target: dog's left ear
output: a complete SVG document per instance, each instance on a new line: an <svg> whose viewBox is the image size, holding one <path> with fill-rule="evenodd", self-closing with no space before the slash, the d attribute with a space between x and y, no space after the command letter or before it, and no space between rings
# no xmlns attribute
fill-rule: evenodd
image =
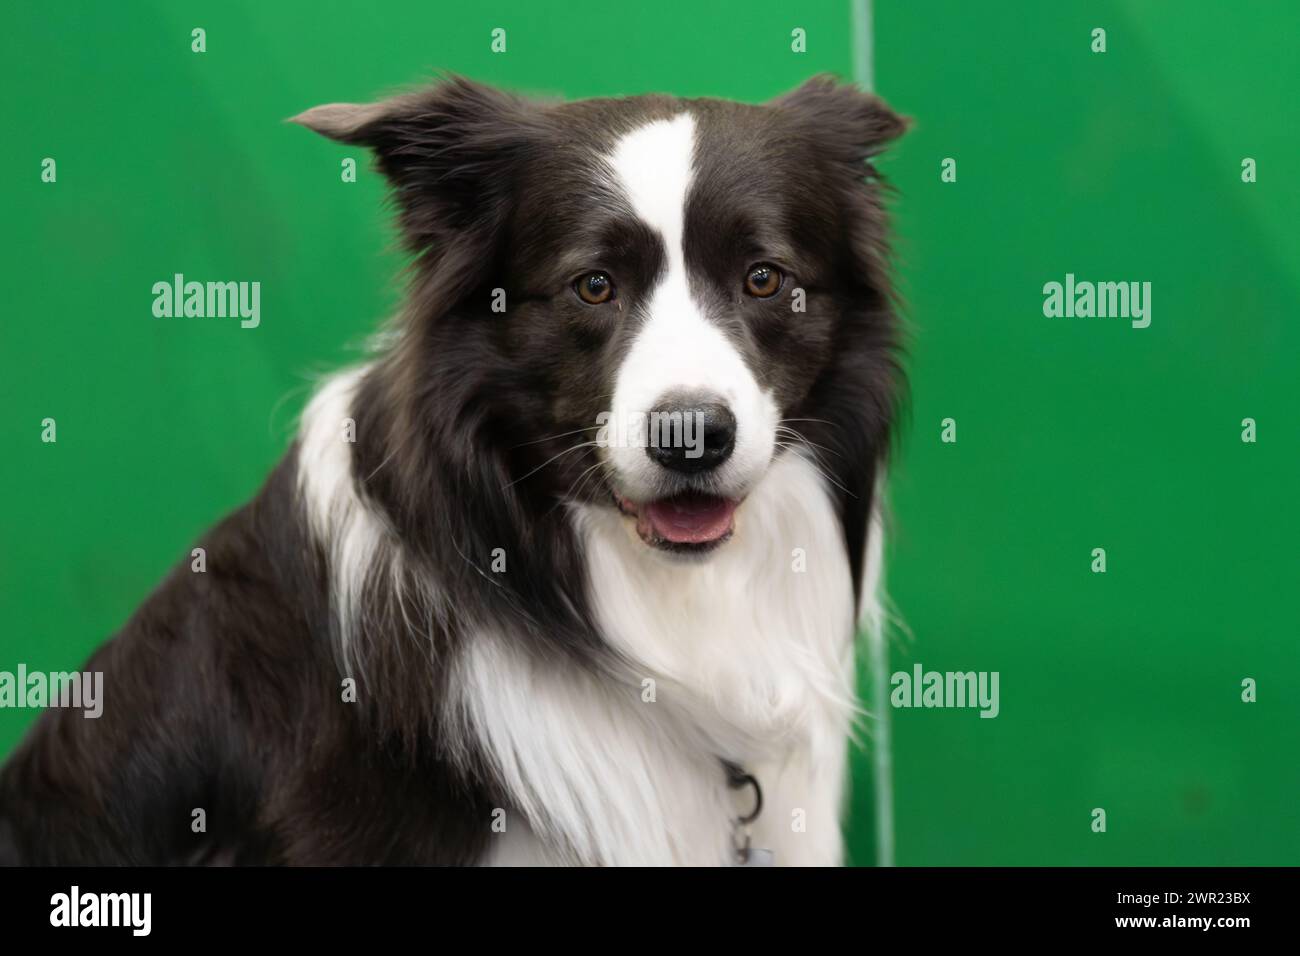
<svg viewBox="0 0 1300 956"><path fill-rule="evenodd" d="M831 149L836 157L857 167L861 167L906 131L911 121L897 115L880 98L826 75L811 78L794 90L771 101L770 105L786 111L814 137Z"/></svg>

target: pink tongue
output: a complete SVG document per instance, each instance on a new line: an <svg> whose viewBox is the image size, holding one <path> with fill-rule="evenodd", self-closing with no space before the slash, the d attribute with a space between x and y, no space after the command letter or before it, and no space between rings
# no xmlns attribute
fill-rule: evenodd
<svg viewBox="0 0 1300 956"><path fill-rule="evenodd" d="M656 534L665 540L676 543L704 543L719 539L730 530L736 505L734 501L707 495L688 494L653 502L643 506L643 514Z"/></svg>

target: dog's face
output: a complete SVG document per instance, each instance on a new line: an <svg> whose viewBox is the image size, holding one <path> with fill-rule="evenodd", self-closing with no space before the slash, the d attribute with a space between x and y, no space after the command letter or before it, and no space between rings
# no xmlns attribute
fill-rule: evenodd
<svg viewBox="0 0 1300 956"><path fill-rule="evenodd" d="M738 509L778 455L819 429L805 414L820 407L815 388L842 364L844 352L891 333L865 328L868 312L886 296L878 255L883 222L866 161L904 127L878 99L821 79L767 105L649 97L545 105L520 100L462 81L370 107L330 106L310 111L298 120L335 138L372 145L396 185L408 241L423 258L444 321L477 322L496 364L513 371L512 384L493 400L508 403L527 453L518 459L520 470L537 461L552 495L618 509L646 545L676 554L706 554L732 536Z"/></svg>

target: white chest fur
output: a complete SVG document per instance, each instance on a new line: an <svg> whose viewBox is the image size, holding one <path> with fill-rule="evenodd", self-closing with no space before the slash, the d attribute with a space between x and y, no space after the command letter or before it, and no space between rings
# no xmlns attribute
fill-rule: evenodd
<svg viewBox="0 0 1300 956"><path fill-rule="evenodd" d="M753 794L728 790L719 758L730 758L759 779L766 805L752 832L754 845L773 849L777 864L838 864L841 859L840 815L853 701L853 592L842 533L821 477L806 459L792 453L775 462L738 513L736 535L705 562L676 562L647 548L612 508L575 509L573 517L586 548L591 601L606 638L629 662L622 681L586 674L562 662L533 661L493 635L475 643L462 664L460 706L498 766L513 800L485 863L717 864L727 862L732 817L749 809Z"/></svg>

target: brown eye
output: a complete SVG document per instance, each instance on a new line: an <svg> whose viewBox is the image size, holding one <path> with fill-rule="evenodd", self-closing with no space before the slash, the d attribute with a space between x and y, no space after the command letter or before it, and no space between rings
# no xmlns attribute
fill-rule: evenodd
<svg viewBox="0 0 1300 956"><path fill-rule="evenodd" d="M603 304L613 298L614 288L611 278L605 272L591 272L581 276L575 283L575 291L584 302L594 305Z"/></svg>
<svg viewBox="0 0 1300 956"><path fill-rule="evenodd" d="M752 296L760 298L772 297L780 288L782 283L782 276L775 266L765 263L761 263L752 267L746 276L745 287L747 293Z"/></svg>

